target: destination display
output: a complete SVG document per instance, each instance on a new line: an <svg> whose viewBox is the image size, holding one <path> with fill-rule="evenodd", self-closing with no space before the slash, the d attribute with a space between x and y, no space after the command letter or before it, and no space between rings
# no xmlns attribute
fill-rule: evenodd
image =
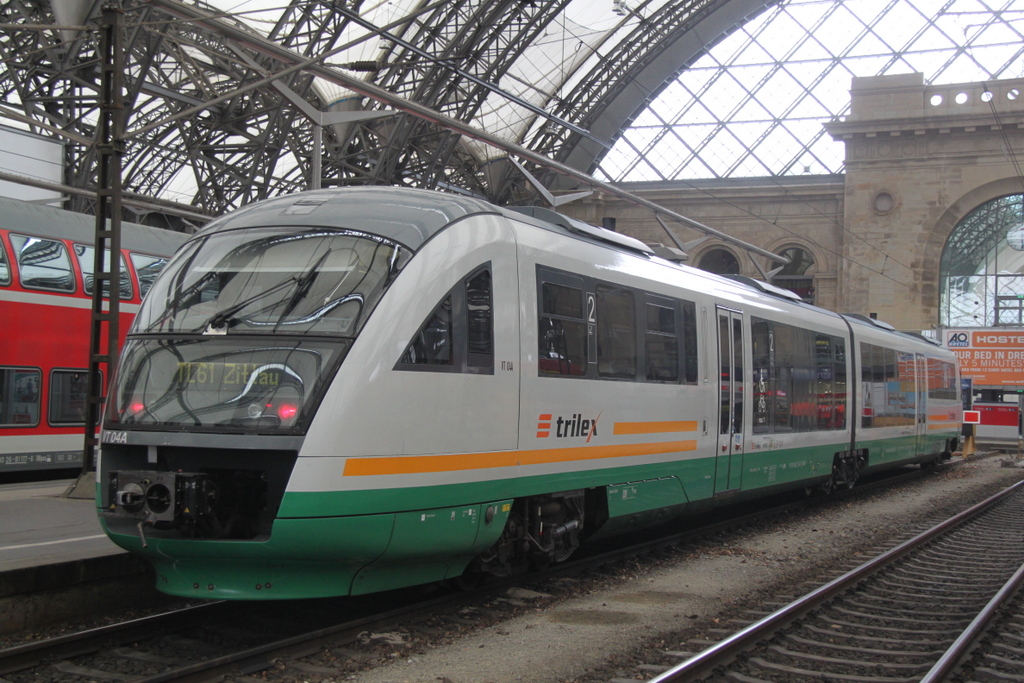
<svg viewBox="0 0 1024 683"><path fill-rule="evenodd" d="M179 385L190 384L217 386L246 386L255 385L272 387L280 385L283 366L278 364L238 363L226 362L179 362L176 380Z"/></svg>

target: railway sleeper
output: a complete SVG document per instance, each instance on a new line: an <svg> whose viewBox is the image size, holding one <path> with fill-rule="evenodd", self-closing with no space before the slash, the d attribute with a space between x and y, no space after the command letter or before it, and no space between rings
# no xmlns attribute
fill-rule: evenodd
<svg viewBox="0 0 1024 683"><path fill-rule="evenodd" d="M816 619L837 629L854 629L867 630L873 632L881 632L912 636L939 636L946 635L950 636L950 641L961 633L963 629L951 628L945 624L937 624L938 628L932 629L917 629L897 628L882 626L871 623L857 623L831 618L820 614Z"/></svg>
<svg viewBox="0 0 1024 683"><path fill-rule="evenodd" d="M818 647L840 651L887 656L928 657L936 659L942 655L944 651L940 649L920 650L901 650L863 647L816 640L788 634L784 636L785 640L798 644L810 647ZM828 634L834 637L838 634Z"/></svg>
<svg viewBox="0 0 1024 683"><path fill-rule="evenodd" d="M852 668L857 668L861 667L880 670L889 670L897 672L918 672L925 673L931 668L932 663L926 661L922 662L908 663L885 661L868 661L861 659L851 659L821 655L790 650L778 645L768 646L768 651L781 656L797 661L804 661L827 665L837 665ZM920 655L915 655L916 658L921 659Z"/></svg>
<svg viewBox="0 0 1024 683"><path fill-rule="evenodd" d="M1007 673L988 667L977 667L972 672L970 678L965 680L976 681L979 683L1019 683L1021 677L1014 673Z"/></svg>
<svg viewBox="0 0 1024 683"><path fill-rule="evenodd" d="M748 663L767 672L774 672L797 676L801 676L817 680L823 680L824 672L799 668L775 663L764 659L755 657L750 659ZM868 676L849 674L827 673L828 680L847 681L854 683L918 683L921 676L901 677ZM772 678L767 680L776 680Z"/></svg>

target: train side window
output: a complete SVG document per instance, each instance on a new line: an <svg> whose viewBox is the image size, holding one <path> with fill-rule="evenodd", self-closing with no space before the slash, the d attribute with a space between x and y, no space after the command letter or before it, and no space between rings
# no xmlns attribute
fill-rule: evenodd
<svg viewBox="0 0 1024 683"><path fill-rule="evenodd" d="M597 360L598 372L601 377L635 379L637 364L637 347L635 297L631 290L612 285L598 284L596 288L597 318Z"/></svg>
<svg viewBox="0 0 1024 683"><path fill-rule="evenodd" d="M74 248L83 276L84 287L85 293L91 296L93 292L95 278L93 271L94 267L95 251L93 246L79 244L75 244ZM123 254L120 261L119 285L119 294L121 300L132 299L132 287L131 278ZM108 268L110 264L110 251L106 250L104 257L104 267ZM104 283L103 288L104 296L109 296L109 283Z"/></svg>
<svg viewBox="0 0 1024 683"><path fill-rule="evenodd" d="M6 253L6 249L0 241L0 285L9 285L11 282L11 275L10 268Z"/></svg>
<svg viewBox="0 0 1024 683"><path fill-rule="evenodd" d="M955 378L955 366L951 363L936 359L928 358L927 364L928 398L934 400L949 400L954 401L958 400Z"/></svg>
<svg viewBox="0 0 1024 683"><path fill-rule="evenodd" d="M87 369L72 369L68 370L56 369L51 372L50 379L48 403L48 423L55 425L64 425L85 424L86 415L88 374Z"/></svg>
<svg viewBox="0 0 1024 683"><path fill-rule="evenodd" d="M431 315L411 342L402 358L401 363L411 365L453 366L454 361L452 337L452 295L450 292L434 310Z"/></svg>
<svg viewBox="0 0 1024 683"><path fill-rule="evenodd" d="M466 294L467 328L467 362L470 367L492 368L494 361L493 326L493 310L491 276L490 269L485 268L467 278L465 282Z"/></svg>
<svg viewBox="0 0 1024 683"><path fill-rule="evenodd" d="M862 390L863 400L862 426L867 428L915 425L916 395L916 384L914 370L914 355L889 348L861 343L862 365Z"/></svg>
<svg viewBox="0 0 1024 683"><path fill-rule="evenodd" d="M645 342L646 377L648 381L661 382L678 382L680 374L679 369L679 348L677 312L673 302L648 296L645 305L645 319L646 323Z"/></svg>
<svg viewBox="0 0 1024 683"><path fill-rule="evenodd" d="M834 394L835 404L833 429L846 429L846 404L848 395L847 384L847 373L845 340L840 337L833 337L834 361Z"/></svg>
<svg viewBox="0 0 1024 683"><path fill-rule="evenodd" d="M774 339L771 323L752 317L751 322L752 339L753 381L754 400L752 429L754 433L772 432L772 416L775 390L774 385Z"/></svg>
<svg viewBox="0 0 1024 683"><path fill-rule="evenodd" d="M876 372L875 359L876 346L862 342L860 346L861 350L861 384L862 404L861 427L870 428L874 426L875 409L874 404L876 400L875 393L876 386L875 379Z"/></svg>
<svg viewBox="0 0 1024 683"><path fill-rule="evenodd" d="M157 257L131 252L130 257L138 278L140 297L145 297L160 271L166 266L168 259L166 258Z"/></svg>
<svg viewBox="0 0 1024 683"><path fill-rule="evenodd" d="M0 368L0 426L9 427L31 427L39 424L41 381L41 371L36 368Z"/></svg>
<svg viewBox="0 0 1024 683"><path fill-rule="evenodd" d="M580 376L586 375L588 360L588 330L584 312L582 279L539 271L540 289L539 342L539 374L544 375ZM556 277L563 283L550 281Z"/></svg>
<svg viewBox="0 0 1024 683"><path fill-rule="evenodd" d="M10 234L10 239L15 252L20 281L24 288L71 292L75 291L75 281L70 258L64 244L58 241L14 234Z"/></svg>
<svg viewBox="0 0 1024 683"><path fill-rule="evenodd" d="M817 407L817 430L828 430L834 428L836 417L835 411L836 405L834 380L835 376L833 339L830 335L819 334L815 336L815 353L817 385L816 389Z"/></svg>
<svg viewBox="0 0 1024 683"><path fill-rule="evenodd" d="M684 362L684 381L688 384L697 384L699 370L697 344L697 321L695 303L688 301L681 301L682 319L682 331Z"/></svg>
<svg viewBox="0 0 1024 683"><path fill-rule="evenodd" d="M491 264L487 263L465 277L445 295L409 344L395 369L478 374L493 374L494 359L493 306Z"/></svg>

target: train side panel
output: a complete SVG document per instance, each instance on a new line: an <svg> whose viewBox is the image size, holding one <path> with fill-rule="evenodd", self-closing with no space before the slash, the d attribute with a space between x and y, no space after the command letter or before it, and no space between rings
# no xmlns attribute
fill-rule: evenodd
<svg viewBox="0 0 1024 683"><path fill-rule="evenodd" d="M857 448L866 454L865 472L915 462L932 462L950 453L957 441L962 418L962 407L959 397L959 374L955 356L940 347L902 335L854 323L857 365L860 370L856 405L857 425Z"/></svg>

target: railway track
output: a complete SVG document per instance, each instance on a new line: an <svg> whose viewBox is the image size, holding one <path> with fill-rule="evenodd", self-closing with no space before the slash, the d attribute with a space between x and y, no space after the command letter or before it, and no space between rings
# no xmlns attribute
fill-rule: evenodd
<svg viewBox="0 0 1024 683"><path fill-rule="evenodd" d="M937 683L948 680L987 683L1024 680L1024 602L1013 599L1024 580L1024 486L1024 481L919 534L716 643L696 641L664 653L667 660L638 667L637 676L648 678L653 670L664 670L649 683L679 683L689 681L748 683L791 681L846 681L860 683ZM671 668L666 662L687 660ZM691 657L687 650L702 649Z"/></svg>
<svg viewBox="0 0 1024 683"><path fill-rule="evenodd" d="M213 603L52 639L0 650L0 680L18 683L46 681L142 681L148 683L214 680L225 674L241 675L282 665L300 672L338 676L363 667L359 645L376 637L387 639L390 630L401 624L407 633L430 635L441 627L482 625L507 617L522 600L504 598L517 582L502 582L469 592L450 592L424 600L422 588L374 596L294 603ZM550 579L587 572L606 565L731 530L806 507L805 501L784 500L768 510L744 511L739 508L731 519L679 533L656 537L578 559L527 580ZM913 471L837 495L860 495L923 475Z"/></svg>

